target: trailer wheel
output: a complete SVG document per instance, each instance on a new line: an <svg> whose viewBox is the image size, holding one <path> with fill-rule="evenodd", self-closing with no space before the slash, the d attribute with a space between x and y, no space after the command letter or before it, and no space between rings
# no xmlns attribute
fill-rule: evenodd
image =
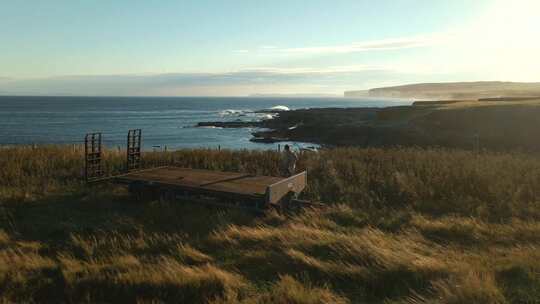
<svg viewBox="0 0 540 304"><path fill-rule="evenodd" d="M156 188L141 182L134 182L129 184L128 189L130 193L134 196L136 201L139 202L159 199L159 194L157 189Z"/></svg>
<svg viewBox="0 0 540 304"><path fill-rule="evenodd" d="M288 212L294 212L298 210L298 209L293 202L296 197L296 193L292 192L288 192L280 201L280 203L279 203L281 211Z"/></svg>
<svg viewBox="0 0 540 304"><path fill-rule="evenodd" d="M159 201L163 203L164 202L174 202L176 198L175 192L173 190L165 189L164 189L159 191Z"/></svg>
<svg viewBox="0 0 540 304"><path fill-rule="evenodd" d="M144 187L141 183L135 182L128 184L128 190L134 197L137 202L139 202L143 200L143 187Z"/></svg>

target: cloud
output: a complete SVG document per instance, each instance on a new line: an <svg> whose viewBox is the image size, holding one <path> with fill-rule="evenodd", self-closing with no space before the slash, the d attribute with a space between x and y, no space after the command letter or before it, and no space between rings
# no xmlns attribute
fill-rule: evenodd
<svg viewBox="0 0 540 304"><path fill-rule="evenodd" d="M331 74L350 73L370 71L376 71L389 70L389 68L384 66L370 65L348 65L344 66L334 66L318 68L305 67L295 68L266 67L258 67L240 70L240 73L251 72L255 73L268 74L284 75L288 74L293 75L304 75Z"/></svg>
<svg viewBox="0 0 540 304"><path fill-rule="evenodd" d="M205 73L179 73L136 75L88 75L70 76L36 79L21 79L0 83L0 91L10 94L51 95L103 95L114 96L123 95L134 96L191 94L204 95L222 95L222 92L234 92L238 95L239 89L234 91L233 88L247 88L258 91L267 87L307 87L311 86L324 87L339 87L345 84L358 84L360 79L393 72L391 70L380 66L357 65L317 68L294 68L260 67L227 72ZM253 93L244 91L242 95Z"/></svg>
<svg viewBox="0 0 540 304"><path fill-rule="evenodd" d="M317 54L340 54L371 51L396 50L400 49L424 47L434 45L439 43L445 39L444 35L422 35L420 36L406 37L387 39L359 42L355 42L347 44L324 46L301 47L285 48L281 48L274 46L261 46L258 51L263 52L277 54L304 55Z"/></svg>

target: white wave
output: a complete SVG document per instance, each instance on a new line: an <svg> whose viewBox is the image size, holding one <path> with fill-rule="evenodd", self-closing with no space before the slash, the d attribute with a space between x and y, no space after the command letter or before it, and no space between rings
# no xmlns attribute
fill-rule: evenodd
<svg viewBox="0 0 540 304"><path fill-rule="evenodd" d="M219 115L223 117L226 116L243 116L247 114L248 113L252 113L252 111L250 110L239 110L231 109L227 109L222 111L221 112L220 110Z"/></svg>
<svg viewBox="0 0 540 304"><path fill-rule="evenodd" d="M263 114L264 115L260 116L261 119L268 120L273 119L278 115L274 114Z"/></svg>
<svg viewBox="0 0 540 304"><path fill-rule="evenodd" d="M269 110L274 111L290 111L290 108L286 106L282 105L279 105L269 108Z"/></svg>
<svg viewBox="0 0 540 304"><path fill-rule="evenodd" d="M274 118L279 115L276 113L255 113L252 117L259 120L265 120L274 119ZM249 116L251 117L251 115Z"/></svg>

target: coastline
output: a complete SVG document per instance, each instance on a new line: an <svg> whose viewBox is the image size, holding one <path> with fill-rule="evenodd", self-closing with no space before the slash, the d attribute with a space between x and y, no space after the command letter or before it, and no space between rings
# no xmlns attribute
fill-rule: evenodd
<svg viewBox="0 0 540 304"><path fill-rule="evenodd" d="M261 130L253 128L193 128L199 121L233 121L239 119L243 121L258 120L271 117L270 113L253 113L258 109L268 109L280 105L295 109L306 108L384 106L398 104L411 104L410 100L393 103L369 99L323 98L155 98L112 98L107 97L93 98L64 97L60 98L52 97L35 98L21 97L8 98L0 97L0 143L20 145L43 144L74 144L83 143L84 135L89 132L103 132L105 145L110 147L125 146L127 130L132 129L142 129L144 136L143 144L145 149L150 150L155 146L166 146L171 149L192 148L206 148L245 149L277 149L277 143L273 147L266 144L250 142L251 132Z"/></svg>
<svg viewBox="0 0 540 304"><path fill-rule="evenodd" d="M251 122L229 121L199 122L198 126L213 126L225 128L264 128L265 130L253 132L251 141L272 143L286 141L308 142L326 146L392 147L399 146L440 147L474 149L540 151L540 143L534 138L540 129L540 123L537 118L540 114L540 99L525 99L508 97L489 100L454 100L423 102L417 102L409 106L393 106L382 108L327 108L305 109L274 112L275 118Z"/></svg>

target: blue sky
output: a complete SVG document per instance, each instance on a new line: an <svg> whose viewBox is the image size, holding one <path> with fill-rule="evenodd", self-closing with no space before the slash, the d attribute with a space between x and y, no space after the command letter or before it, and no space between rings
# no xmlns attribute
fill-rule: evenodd
<svg viewBox="0 0 540 304"><path fill-rule="evenodd" d="M540 63L535 57L540 50L537 36L540 31L540 24L535 15L540 6L536 0L501 1L497 0L423 0L363 1L359 0L263 1L208 0L190 1L60 1L0 1L0 94L93 95L244 95L256 93L311 93L340 94L345 90L418 82L491 80L540 81L538 74Z"/></svg>

